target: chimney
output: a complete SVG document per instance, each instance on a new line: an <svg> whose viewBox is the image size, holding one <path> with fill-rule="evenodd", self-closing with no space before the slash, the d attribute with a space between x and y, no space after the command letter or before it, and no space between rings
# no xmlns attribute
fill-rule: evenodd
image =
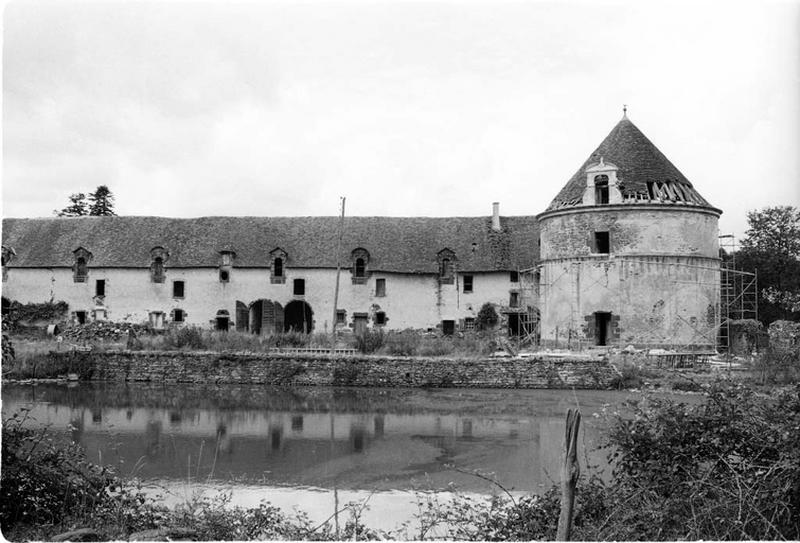
<svg viewBox="0 0 800 543"><path fill-rule="evenodd" d="M495 202L491 205L493 206L492 223L492 230L497 231L501 231L500 219L499 212L499 202Z"/></svg>

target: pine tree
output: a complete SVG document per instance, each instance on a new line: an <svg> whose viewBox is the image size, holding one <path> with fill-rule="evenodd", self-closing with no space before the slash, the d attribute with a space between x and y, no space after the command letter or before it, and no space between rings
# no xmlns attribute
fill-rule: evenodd
<svg viewBox="0 0 800 543"><path fill-rule="evenodd" d="M86 201L86 193L74 193L69 196L70 204L61 210L55 210L54 213L60 217L67 217L84 216L89 214L89 207Z"/></svg>
<svg viewBox="0 0 800 543"><path fill-rule="evenodd" d="M92 216L112 216L116 215L113 208L114 206L114 197L109 188L105 185L100 185L94 192L89 195L89 199L91 204L88 214Z"/></svg>

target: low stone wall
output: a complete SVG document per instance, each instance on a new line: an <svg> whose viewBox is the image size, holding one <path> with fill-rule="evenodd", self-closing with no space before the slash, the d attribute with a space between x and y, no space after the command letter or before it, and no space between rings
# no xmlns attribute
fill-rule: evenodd
<svg viewBox="0 0 800 543"><path fill-rule="evenodd" d="M261 384L291 386L437 387L508 388L606 388L616 373L605 359L583 357L507 359L467 359L367 356L354 356L338 358L281 354L246 354L149 351L113 351L100 353L52 353L51 357L81 358L82 376L93 380L190 383L201 384Z"/></svg>

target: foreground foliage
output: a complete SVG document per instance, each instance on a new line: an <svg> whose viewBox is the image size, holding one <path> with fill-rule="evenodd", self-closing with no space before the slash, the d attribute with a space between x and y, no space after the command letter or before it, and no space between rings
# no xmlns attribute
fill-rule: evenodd
<svg viewBox="0 0 800 543"><path fill-rule="evenodd" d="M608 444L615 466L608 482L590 474L579 483L572 537L578 540L795 540L800 539L800 386L767 399L741 384L718 383L706 388L704 401L692 405L646 396L626 413L609 415ZM57 446L43 433L24 428L24 415L18 415L4 423L0 519L4 535L12 539L44 538L80 526L100 528L109 538L125 538L135 531L151 528L190 528L203 540L301 539L305 540L409 538L413 539L500 540L554 539L558 517L560 493L556 486L543 494L517 497L507 492L489 500L456 493L450 500L431 493L419 493L416 521L387 532L368 529L360 519L365 505L348 505L341 513L342 525L337 529L331 519L315 526L304 513L289 516L267 502L253 508L230 507L229 496L216 499L195 499L170 511L143 497L136 487L120 481L109 470L87 463L81 451L73 446Z"/></svg>

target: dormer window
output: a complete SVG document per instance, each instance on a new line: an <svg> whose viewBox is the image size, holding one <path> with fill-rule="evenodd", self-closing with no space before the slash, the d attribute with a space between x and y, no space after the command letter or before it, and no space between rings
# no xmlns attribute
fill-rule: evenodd
<svg viewBox="0 0 800 543"><path fill-rule="evenodd" d="M351 253L352 265L352 284L367 284L368 274L369 254L367 250L362 248L357 248Z"/></svg>
<svg viewBox="0 0 800 543"><path fill-rule="evenodd" d="M287 253L280 248L275 248L270 253L271 260L270 279L271 284L281 284L285 283L285 267L287 259Z"/></svg>
<svg viewBox="0 0 800 543"><path fill-rule="evenodd" d="M2 245L2 281L7 281L7 266L11 261L16 254L13 248Z"/></svg>
<svg viewBox="0 0 800 543"><path fill-rule="evenodd" d="M170 254L162 247L158 246L151 249L151 281L154 283L165 283L165 264Z"/></svg>
<svg viewBox="0 0 800 543"><path fill-rule="evenodd" d="M586 187L582 199L583 205L601 205L622 203L622 194L619 187L619 180L617 177L618 167L610 162L606 162L602 156L598 162L585 169L586 179Z"/></svg>
<svg viewBox="0 0 800 543"><path fill-rule="evenodd" d="M609 204L609 196L608 175L599 175L594 178L595 192L595 204Z"/></svg>
<svg viewBox="0 0 800 543"><path fill-rule="evenodd" d="M73 267L73 274L74 282L79 283L86 282L88 277L88 264L92 258L92 253L82 247L80 247L73 252L75 259Z"/></svg>
<svg viewBox="0 0 800 543"><path fill-rule="evenodd" d="M235 252L231 250L224 250L220 252L219 281L223 283L230 282L233 264L235 257Z"/></svg>
<svg viewBox="0 0 800 543"><path fill-rule="evenodd" d="M456 260L455 255L453 251L449 249L444 249L438 253L437 258L439 266L439 280L440 284L454 284L454 279L455 262Z"/></svg>

